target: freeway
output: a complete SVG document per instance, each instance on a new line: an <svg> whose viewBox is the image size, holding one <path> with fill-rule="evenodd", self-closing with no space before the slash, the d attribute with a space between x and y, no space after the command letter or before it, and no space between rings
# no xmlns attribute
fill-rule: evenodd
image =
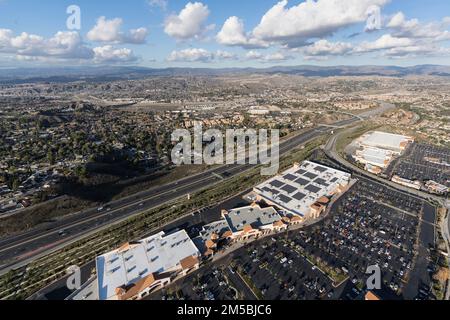
<svg viewBox="0 0 450 320"><path fill-rule="evenodd" d="M146 190L132 196L115 201L105 205L106 210L100 210L93 208L67 217L52 223L44 225L18 235L0 239L0 274L25 266L35 260L103 229L154 208L212 186L222 181L238 175L253 167L253 165L246 164L244 165L224 165L199 174L187 177L180 180ZM328 133L334 129L319 125L280 143L280 155L286 154L295 148L323 134ZM341 127L356 123L365 117L372 117L387 110L385 104L379 108L349 119L340 121L333 125Z"/></svg>
<svg viewBox="0 0 450 320"><path fill-rule="evenodd" d="M106 210L98 211L98 208L93 208L21 234L0 240L0 261L5 264L0 268L2 273L6 272L12 268L20 267L38 258L87 236L92 233L136 215L205 188L209 187L222 181L221 176L228 179L241 173L253 167L252 165L225 165L197 175L150 189L128 198L113 202L105 205ZM283 154L304 143L328 131L330 129L320 127L316 129L311 129L280 144L280 154ZM348 120L343 123L351 122Z"/></svg>

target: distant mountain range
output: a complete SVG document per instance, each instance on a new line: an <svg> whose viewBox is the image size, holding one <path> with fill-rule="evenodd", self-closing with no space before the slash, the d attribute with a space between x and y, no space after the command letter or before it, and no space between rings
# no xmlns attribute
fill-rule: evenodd
<svg viewBox="0 0 450 320"><path fill-rule="evenodd" d="M387 66L337 66L327 67L303 65L301 66L282 66L266 68L227 68L223 69L203 68L176 68L156 69L141 67L65 67L43 68L0 68L0 83L54 82L68 82L88 80L91 81L107 81L123 79L138 79L153 76L203 76L207 75L212 76L238 74L287 74L311 77L348 76L384 76L401 77L415 75L450 76L450 66L430 65L421 65L409 67Z"/></svg>

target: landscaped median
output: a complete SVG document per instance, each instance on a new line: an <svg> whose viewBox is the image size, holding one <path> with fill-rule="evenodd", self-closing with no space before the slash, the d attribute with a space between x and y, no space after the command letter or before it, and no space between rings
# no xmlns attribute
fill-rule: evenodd
<svg viewBox="0 0 450 320"><path fill-rule="evenodd" d="M236 177L231 178L207 189L198 192L192 195L190 199L180 199L166 204L114 225L67 246L63 249L57 251L35 261L23 268L11 271L0 278L0 299L24 299L53 282L65 276L67 268L74 265L81 266L94 260L96 256L113 249L128 241L140 239L144 235L165 225L191 212L215 203L219 203L224 199L240 193L253 187L268 178L260 175L260 165ZM322 136L306 144L305 148L295 150L280 159L280 170L287 168L295 162L299 162L310 156L314 149L326 142L326 137Z"/></svg>
<svg viewBox="0 0 450 320"><path fill-rule="evenodd" d="M238 267L237 273L238 275L245 283L253 293L258 300L263 300L264 298L263 294L261 292L256 286L253 282L251 278L243 271L241 267Z"/></svg>
<svg viewBox="0 0 450 320"><path fill-rule="evenodd" d="M304 249L298 246L293 246L288 242L286 243L295 251L306 259L310 264L314 266L328 277L332 282L334 287L338 287L341 284L349 278L341 269L330 266L323 261L316 257L307 253Z"/></svg>

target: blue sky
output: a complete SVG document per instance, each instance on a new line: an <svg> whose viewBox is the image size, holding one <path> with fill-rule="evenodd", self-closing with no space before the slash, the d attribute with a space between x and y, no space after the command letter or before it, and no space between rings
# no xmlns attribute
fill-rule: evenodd
<svg viewBox="0 0 450 320"><path fill-rule="evenodd" d="M287 0L229 0L225 1L137 0L120 1L98 0L67 1L63 0L0 0L0 66L95 65L139 65L151 67L187 66L192 67L267 67L273 65L296 65L300 64L339 65L381 64L385 65L450 64L450 0L317 0L313 1ZM66 10L69 5L77 5L81 12L81 30L68 30L66 23L68 16Z"/></svg>

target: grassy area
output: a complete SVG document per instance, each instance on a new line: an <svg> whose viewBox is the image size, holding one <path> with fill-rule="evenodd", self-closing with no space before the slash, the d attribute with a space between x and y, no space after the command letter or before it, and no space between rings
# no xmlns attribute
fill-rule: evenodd
<svg viewBox="0 0 450 320"><path fill-rule="evenodd" d="M447 259L441 255L438 251L432 251L431 259L437 259L435 266L436 266L436 270L433 275L432 280L432 292L434 296L435 296L437 300L444 300L447 283L450 277L450 273Z"/></svg>
<svg viewBox="0 0 450 320"><path fill-rule="evenodd" d="M204 164L200 165L185 165L172 168L165 168L156 172L129 179L122 180L117 177L106 183L96 185L86 186L78 184L68 184L60 185L57 193L63 195L57 198L37 204L23 210L18 214L0 219L0 236L7 236L26 231L31 229L36 226L65 216L80 211L99 206L103 203L120 199L129 196L156 186L165 184L179 180L187 176L198 174L217 167L217 165L211 166ZM284 136L282 140L285 140L294 136L300 132L292 132Z"/></svg>
<svg viewBox="0 0 450 320"><path fill-rule="evenodd" d="M237 273L246 284L251 290L257 298L259 300L263 300L264 298L263 294L262 293L256 286L250 277L247 275L245 273L239 265L237 272Z"/></svg>
<svg viewBox="0 0 450 320"><path fill-rule="evenodd" d="M303 250L301 254L314 265L324 272L331 280L332 278L333 284L335 286L341 283L346 279L349 277L341 271L339 268L335 268L330 266L325 262L320 260L316 257L308 254Z"/></svg>
<svg viewBox="0 0 450 320"><path fill-rule="evenodd" d="M68 267L74 265L83 265L92 260L97 256L113 249L128 241L136 240L149 233L197 209L217 203L229 197L241 193L268 178L260 175L260 166L256 167L239 176L231 178L215 186L193 194L190 200L182 199L165 204L107 228L33 262L21 269L12 271L0 277L0 299L24 299L51 283L64 276ZM290 154L280 158L280 170L290 167L293 162L301 161L310 156L314 149L326 142L326 137L321 137L309 143L302 149L293 150Z"/></svg>
<svg viewBox="0 0 450 320"><path fill-rule="evenodd" d="M340 269L329 266L326 262L321 260L315 256L311 255L305 251L302 247L295 246L294 244L286 240L282 240L295 251L306 259L312 264L317 267L322 271L333 281L333 285L338 285L343 281L349 277Z"/></svg>
<svg viewBox="0 0 450 320"><path fill-rule="evenodd" d="M370 122L363 122L362 124L356 127L351 130L346 130L345 134L341 135L337 141L336 142L336 151L341 154L342 154L345 148L354 140L365 133L372 130L378 129L381 126Z"/></svg>
<svg viewBox="0 0 450 320"><path fill-rule="evenodd" d="M113 199L119 199L125 196L130 195L148 188L176 181L183 178L187 176L194 175L205 171L213 168L216 166L200 165L183 165L172 169L166 174L154 180L136 184L131 186L124 189L122 193L114 197Z"/></svg>
<svg viewBox="0 0 450 320"><path fill-rule="evenodd" d="M76 195L65 195L52 200L37 204L29 208L24 209L18 214L0 219L0 235L5 236L26 231L40 224L80 211L100 205L102 196L97 200L84 198L80 194ZM88 187L79 187L79 189L84 189L83 193L92 194L96 193L109 194L113 197L103 200L108 201L116 200L139 192L160 185L175 181L187 176L196 174L212 168L205 165L193 165L191 166L182 166L166 171L144 176L138 178L115 182L109 185L94 186ZM74 187L68 186L73 191Z"/></svg>

